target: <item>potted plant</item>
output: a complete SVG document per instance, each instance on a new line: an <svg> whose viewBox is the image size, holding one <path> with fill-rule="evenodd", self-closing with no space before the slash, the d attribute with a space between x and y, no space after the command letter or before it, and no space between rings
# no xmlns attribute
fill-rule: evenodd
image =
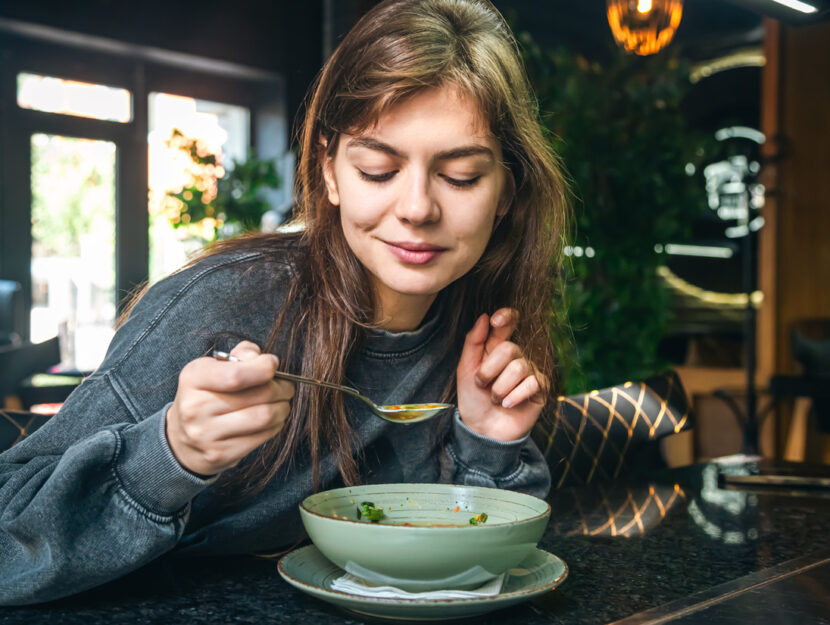
<svg viewBox="0 0 830 625"><path fill-rule="evenodd" d="M210 241L248 231L258 230L263 215L271 206L262 196L261 190L279 188L281 181L273 161L258 159L251 151L246 161L232 161L232 167L228 169L223 168L216 155L209 152L200 140L187 137L179 129L174 129L168 144L187 153L192 163L189 169L191 181L179 191L167 192L167 196L175 200L178 211L169 218L175 228L188 227L206 241Z"/></svg>
<svg viewBox="0 0 830 625"><path fill-rule="evenodd" d="M521 43L553 149L560 155L570 178L573 197L574 231L565 250L570 254L563 278L565 283L557 305L569 322L571 337L559 332L561 373L569 394L644 378L668 366L658 355L658 344L666 332L671 314L670 294L657 272L662 260L658 251L663 244L688 238L693 217L706 209L704 189L689 174L703 163L708 138L688 125L680 105L689 85L689 66L676 58L664 54L646 58L629 56L617 51L607 62L593 62L566 50L542 51L528 35L521 35Z"/></svg>

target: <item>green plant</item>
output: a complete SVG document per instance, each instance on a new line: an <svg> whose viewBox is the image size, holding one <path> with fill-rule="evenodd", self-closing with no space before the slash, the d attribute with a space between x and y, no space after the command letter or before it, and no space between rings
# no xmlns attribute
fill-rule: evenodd
<svg viewBox="0 0 830 625"><path fill-rule="evenodd" d="M207 222L208 228L199 227L200 232L212 231L212 236L204 237L210 240L221 238L222 233L234 233L259 229L262 216L271 206L262 196L261 190L267 188L276 189L282 184L273 162L259 159L251 152L245 161L232 161L233 165L228 172L221 166L216 156L210 153L199 140L186 137L180 130L174 129L168 144L187 153L192 163L189 169L192 182L176 192L167 192L167 196L176 200L178 211L170 220L174 227L190 227Z"/></svg>
<svg viewBox="0 0 830 625"><path fill-rule="evenodd" d="M573 338L559 337L563 379L568 392L577 392L644 378L666 367L658 354L658 345L666 330L671 314L669 292L656 273L661 260L654 246L688 239L692 218L706 207L704 191L686 171L689 162L698 169L708 148L705 136L689 127L680 106L689 84L687 64L664 54L643 59L618 52L606 63L591 62L565 50L543 52L526 34L520 37L528 69L538 95L543 122L550 131L552 146L561 157L572 184L575 232L570 243L573 252L565 271L564 299L556 304L568 318Z"/></svg>

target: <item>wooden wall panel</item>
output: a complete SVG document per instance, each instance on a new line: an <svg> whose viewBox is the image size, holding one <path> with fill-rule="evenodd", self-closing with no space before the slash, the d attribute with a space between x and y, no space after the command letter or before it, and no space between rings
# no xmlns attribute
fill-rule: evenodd
<svg viewBox="0 0 830 625"><path fill-rule="evenodd" d="M776 367L780 372L793 372L788 329L792 321L812 317L830 317L830 61L830 21L798 28L785 27L781 41L781 95L780 126L784 140L782 159L779 166L778 255L778 332Z"/></svg>
<svg viewBox="0 0 830 625"><path fill-rule="evenodd" d="M762 128L768 138L765 150L766 163L763 179L769 194L764 212L766 221L760 244L759 277L765 299L759 322L759 365L764 374L793 372L788 333L790 324L799 319L814 317L830 317L830 62L830 21L796 28L769 21L767 27L767 65L764 71L762 114Z"/></svg>
<svg viewBox="0 0 830 625"><path fill-rule="evenodd" d="M760 377L765 380L775 373L796 373L798 368L791 355L789 332L792 323L802 319L830 316L830 61L830 21L799 27L784 26L772 20L766 20L765 50L767 59L762 83L762 129L767 137L762 178L768 193L764 214L766 223L759 241L759 282L765 298L758 319L758 361ZM780 456L788 426L792 402L783 402L778 407L779 422L777 447Z"/></svg>

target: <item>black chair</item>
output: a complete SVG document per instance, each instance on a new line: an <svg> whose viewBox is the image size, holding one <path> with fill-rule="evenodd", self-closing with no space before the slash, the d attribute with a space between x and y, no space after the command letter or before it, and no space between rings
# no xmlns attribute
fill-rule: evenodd
<svg viewBox="0 0 830 625"><path fill-rule="evenodd" d="M18 282L7 280L0 280L0 346L20 344L21 340L24 312L21 286Z"/></svg>
<svg viewBox="0 0 830 625"><path fill-rule="evenodd" d="M804 419L794 416L790 434L806 440L808 436L806 432L796 433L794 429L807 429L806 417L809 413L813 418L816 429L823 434L830 434L830 319L808 319L796 322L792 325L790 333L792 358L801 365L802 373L797 375L775 375L770 378L769 393L775 398L806 398L809 402L809 408L804 411ZM787 456L792 453L788 449Z"/></svg>
<svg viewBox="0 0 830 625"><path fill-rule="evenodd" d="M60 350L58 336L40 343L21 342L0 347L0 398L14 393L26 378L36 373L45 372L49 367L61 363Z"/></svg>
<svg viewBox="0 0 830 625"><path fill-rule="evenodd" d="M693 425L686 395L677 373L673 372L641 382L629 382L616 386L579 395L560 397L553 422L539 421L532 435L550 464L554 489L576 484L588 484L593 481L615 479L623 472L645 472L665 465L657 443L662 437L689 429Z"/></svg>
<svg viewBox="0 0 830 625"><path fill-rule="evenodd" d="M51 367L60 363L60 348L58 336L40 343L19 342L12 344L0 346L0 407L6 406L6 399L13 395L18 401L20 408L27 410L36 404L61 404L80 382L84 374L80 372L69 372L59 377L54 376L48 385L32 384L32 376L48 372Z"/></svg>

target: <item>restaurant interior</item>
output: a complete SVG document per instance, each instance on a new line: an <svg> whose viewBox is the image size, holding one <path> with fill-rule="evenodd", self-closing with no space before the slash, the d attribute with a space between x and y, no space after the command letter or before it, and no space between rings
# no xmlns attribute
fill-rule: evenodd
<svg viewBox="0 0 830 625"><path fill-rule="evenodd" d="M830 84L823 63L830 41L825 7L808 14L768 0L701 0L685 7L670 43L653 54L627 52L614 38L604 2L495 2L518 35L545 120L571 177L575 227L566 246L565 302L573 334L562 338L561 389L565 397L675 371L687 397L692 426L662 442L668 463L678 464L750 450L771 458L830 463L825 383L830 335L830 258L826 137ZM0 6L3 79L0 299L2 394L5 408L49 414L103 356L125 296L138 285L171 273L206 242L245 230L277 227L290 217L295 147L291 135L308 85L338 39L373 3L368 0L292 3L185 2L135 6L99 0L68 4L12 1ZM261 200L248 208L264 218L244 225L232 215L222 223L200 207L223 211L216 180L232 181L234 164L265 167L252 192ZM609 171L629 183L603 214L594 176ZM652 115L649 107L670 97L663 117ZM625 103L604 96L624 89L633 96ZM593 115L610 121L591 130L583 121ZM657 198L650 177L672 191ZM613 275L623 255L632 265ZM603 315L609 304L620 308L617 315ZM193 147L210 158L188 158Z"/></svg>
<svg viewBox="0 0 830 625"><path fill-rule="evenodd" d="M570 458L566 464L552 464L554 487L616 479L624 471L638 444L651 443L649 462L678 468L726 457L751 457L814 468L828 486L830 455L830 100L830 0L492 0L516 33L551 144L561 157L570 182L573 226L565 237L561 290L550 297L569 323L554 330L559 370L556 426L532 433L548 458ZM276 231L291 219L296 147L294 132L310 83L346 31L377 2L370 0L119 2L115 0L3 0L0 11L0 452L24 439L54 416L63 401L101 362L129 293L172 272L206 244L252 230ZM607 497L641 521L647 511L613 493ZM661 509L678 490L650 493ZM598 523L598 534L634 531Z"/></svg>

